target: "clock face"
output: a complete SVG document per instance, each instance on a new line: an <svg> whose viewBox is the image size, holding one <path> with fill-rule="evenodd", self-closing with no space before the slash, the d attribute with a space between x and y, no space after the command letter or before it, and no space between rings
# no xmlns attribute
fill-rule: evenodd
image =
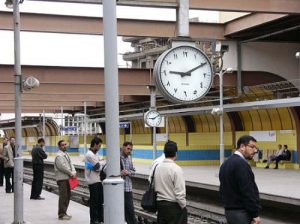
<svg viewBox="0 0 300 224"><path fill-rule="evenodd" d="M145 115L145 121L148 126L153 127L158 127L160 125L162 118L159 112L155 110L149 110Z"/></svg>
<svg viewBox="0 0 300 224"><path fill-rule="evenodd" d="M167 51L159 57L155 65L154 71L156 84L161 93L173 102L189 102L196 101L206 95L211 86L213 78L213 70L209 59L200 49L190 46L178 46Z"/></svg>

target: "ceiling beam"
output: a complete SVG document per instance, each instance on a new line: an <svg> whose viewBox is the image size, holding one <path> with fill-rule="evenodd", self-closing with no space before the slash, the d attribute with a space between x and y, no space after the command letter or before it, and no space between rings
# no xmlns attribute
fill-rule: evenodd
<svg viewBox="0 0 300 224"><path fill-rule="evenodd" d="M75 34L80 34L103 35L103 19L101 18L77 16L53 15L32 13L21 13L21 31L39 32L43 32ZM172 21L156 21L144 20L122 19L118 19L118 36L143 37L167 37L169 38L176 37L176 23ZM190 22L190 37L196 39L224 39L224 24L202 23L196 23ZM11 12L2 12L0 14L0 30L13 30L13 16Z"/></svg>
<svg viewBox="0 0 300 224"><path fill-rule="evenodd" d="M43 113L44 110L46 114L47 113L60 113L61 111L61 107L44 107L42 106L38 107L22 106L22 113ZM76 107L74 106L68 107L61 105L63 108L64 112L81 111L83 111L83 107ZM0 107L0 112L3 113L14 113L15 111L15 110L14 106L9 106L5 107Z"/></svg>
<svg viewBox="0 0 300 224"><path fill-rule="evenodd" d="M32 93L39 94L47 93L50 94L62 94L67 93L72 94L76 94L80 93L84 95L87 94L94 94L98 92L99 93L104 94L104 85L90 84L75 85L73 84L66 85L60 84L52 84L40 83L40 87L30 90ZM119 86L119 94L122 95L149 95L149 90L146 86L126 85L127 86L123 85ZM15 84L16 83L13 82L9 83L0 83L0 93L9 93L13 94L15 91Z"/></svg>
<svg viewBox="0 0 300 224"><path fill-rule="evenodd" d="M300 9L299 0L253 0L249 1L241 0L189 0L190 9L199 9L208 10L225 11L248 12L256 12L279 13L288 13L292 14L296 13L300 13ZM118 0L116 4L120 5L128 6L147 7L172 8L178 7L177 0ZM102 0L48 0L46 1L59 2L86 3L97 4L102 4ZM42 1L40 0L30 0L33 1Z"/></svg>
<svg viewBox="0 0 300 224"><path fill-rule="evenodd" d="M104 95L91 95L93 94L86 95L76 94L72 95L62 94L30 94L30 92L26 92L22 94L22 102L30 102L35 101L42 102L46 100L48 102L55 102L59 103L68 102L98 102L104 101ZM4 94L0 94L1 101L10 101L14 102L15 100L15 95L6 93Z"/></svg>
<svg viewBox="0 0 300 224"><path fill-rule="evenodd" d="M224 36L227 36L247 29L256 27L260 25L268 23L288 16L287 14L270 14L262 13L259 13L255 14L251 14L237 19L229 22L225 24L225 29Z"/></svg>
<svg viewBox="0 0 300 224"><path fill-rule="evenodd" d="M22 69L23 79L30 75L36 77L41 83L54 84L95 84L104 85L104 68L75 67L44 66L32 66L22 65ZM132 85L132 79L135 85L142 85L146 86L151 84L150 69L126 69L118 68L119 81L120 85ZM1 77L0 82L14 82L14 69L13 65L1 65L0 63Z"/></svg>
<svg viewBox="0 0 300 224"><path fill-rule="evenodd" d="M82 107L83 106L83 102L66 102L68 101L62 102L56 102L44 100L44 102L32 101L22 101L22 107L43 107L48 108L46 107L55 108L59 108L60 106L67 107L73 107L78 106ZM0 101L0 108L5 107L13 107L15 104L15 102L13 101ZM86 102L86 105L89 106L96 107L98 103L94 102Z"/></svg>
<svg viewBox="0 0 300 224"><path fill-rule="evenodd" d="M61 103L66 102L104 102L105 99L103 94L84 94L86 95L78 94L66 94L68 93L60 94L32 94L29 92L24 92L22 95L22 102L27 101L33 101L44 102L46 98L48 103L49 102L57 102ZM119 101L122 102L137 102L142 99L138 96L119 96ZM15 101L15 96L14 94L2 93L0 96L1 101Z"/></svg>

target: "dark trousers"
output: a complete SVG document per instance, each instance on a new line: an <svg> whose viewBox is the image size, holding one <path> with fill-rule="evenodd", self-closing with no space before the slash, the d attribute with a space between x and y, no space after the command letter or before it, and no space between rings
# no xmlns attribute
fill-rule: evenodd
<svg viewBox="0 0 300 224"><path fill-rule="evenodd" d="M68 208L71 194L70 183L69 185L69 180L59 180L61 181L57 181L59 193L59 199L58 212L58 216L61 217L67 214L67 212L66 214Z"/></svg>
<svg viewBox="0 0 300 224"><path fill-rule="evenodd" d="M8 167L10 168L5 168L5 175L6 189L5 187L6 193L8 193L13 192L14 190L14 168L12 167ZM10 180L11 178L12 180L12 181Z"/></svg>
<svg viewBox="0 0 300 224"><path fill-rule="evenodd" d="M125 192L124 196L125 204L124 202L125 206L125 219L127 223L128 224L136 224L135 212L134 211L133 197L132 192Z"/></svg>
<svg viewBox="0 0 300 224"><path fill-rule="evenodd" d="M225 215L227 220L227 224L251 224L252 219L246 211L247 210L238 209L236 210L225 210Z"/></svg>
<svg viewBox="0 0 300 224"><path fill-rule="evenodd" d="M40 197L42 190L43 185L44 171L44 165L42 164L33 164L33 179L32 183L31 194L30 198L33 199Z"/></svg>
<svg viewBox="0 0 300 224"><path fill-rule="evenodd" d="M3 186L4 172L4 160L2 159L0 159L0 186Z"/></svg>
<svg viewBox="0 0 300 224"><path fill-rule="evenodd" d="M157 224L187 224L187 212L186 208L182 209L179 205L179 204L175 202L163 201L157 201L157 211L158 209L157 218Z"/></svg>
<svg viewBox="0 0 300 224"><path fill-rule="evenodd" d="M89 185L90 197L90 222L91 224L97 221L99 222L103 222L104 221L103 214L103 187L101 182L97 182L99 183L96 183Z"/></svg>
<svg viewBox="0 0 300 224"><path fill-rule="evenodd" d="M276 164L276 168L278 168L278 163L282 160L286 160L286 156L284 155L280 155L275 158Z"/></svg>

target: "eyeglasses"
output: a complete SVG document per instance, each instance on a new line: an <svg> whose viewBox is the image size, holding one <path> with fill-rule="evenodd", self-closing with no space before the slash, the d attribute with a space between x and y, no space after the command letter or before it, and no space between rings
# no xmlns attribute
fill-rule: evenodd
<svg viewBox="0 0 300 224"><path fill-rule="evenodd" d="M255 145L246 144L246 146L248 146L253 149L257 149L257 146Z"/></svg>

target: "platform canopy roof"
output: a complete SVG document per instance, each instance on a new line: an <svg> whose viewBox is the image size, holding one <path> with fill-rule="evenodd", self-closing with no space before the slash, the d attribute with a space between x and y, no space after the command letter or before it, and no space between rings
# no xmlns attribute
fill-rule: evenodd
<svg viewBox="0 0 300 224"><path fill-rule="evenodd" d="M232 12L248 12L249 14L225 23L212 23L190 22L190 35L196 40L232 40L242 42L257 41L300 42L300 4L298 0L253 0L249 1L239 0L190 0L190 9L227 11ZM22 112L40 112L44 109L48 112L59 112L62 105L66 111L72 112L83 111L83 103L86 102L89 109L104 108L104 68L59 67L22 65L22 74L34 74L40 81L42 87L22 94ZM102 18L83 16L59 15L36 13L21 13L21 31L103 35L103 22ZM134 107L150 106L144 102L150 101L148 86L152 84L151 71L144 69L119 69L120 104L137 105ZM176 23L172 21L163 21L132 19L118 19L118 35L128 37L161 37L172 38L176 36L175 31ZM0 65L1 78L0 83L0 113L14 112L14 76L13 65ZM178 6L177 0L118 0L117 5L166 8L174 8ZM13 30L13 17L12 12L0 11L0 30ZM47 0L54 2L91 3L100 5L102 0ZM236 82L230 82L234 88Z"/></svg>

